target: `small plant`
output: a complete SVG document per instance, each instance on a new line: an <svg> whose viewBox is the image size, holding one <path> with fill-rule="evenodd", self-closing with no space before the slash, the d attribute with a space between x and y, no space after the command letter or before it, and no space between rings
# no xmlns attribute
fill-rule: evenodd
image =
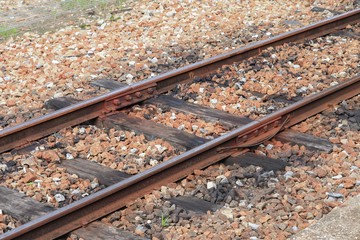
<svg viewBox="0 0 360 240"><path fill-rule="evenodd" d="M30 186L34 185L34 182L30 181L32 182L28 182L26 185Z"/></svg>
<svg viewBox="0 0 360 240"><path fill-rule="evenodd" d="M162 227L166 227L170 225L169 224L168 222L169 216L167 216L167 217L162 214L161 219L161 225Z"/></svg>
<svg viewBox="0 0 360 240"><path fill-rule="evenodd" d="M116 21L120 19L122 17L115 17L112 13L109 19L111 21Z"/></svg>
<svg viewBox="0 0 360 240"><path fill-rule="evenodd" d="M5 26L0 26L0 39L6 39L13 36L17 35L19 32L20 31L16 28L13 28Z"/></svg>
<svg viewBox="0 0 360 240"><path fill-rule="evenodd" d="M87 24L81 24L79 25L80 29L85 30L83 29L87 29L91 27L91 25Z"/></svg>
<svg viewBox="0 0 360 240"><path fill-rule="evenodd" d="M67 10L72 10L80 8L81 9L86 8L88 5L89 4L87 0L66 0L61 3L61 6ZM93 1L88 1L91 2Z"/></svg>
<svg viewBox="0 0 360 240"><path fill-rule="evenodd" d="M108 6L114 1L108 0L66 0L61 3L62 8L64 8L67 10L84 9L92 7L97 7L103 10L105 10L107 6ZM115 4L119 6L123 4L124 0L116 0L115 3Z"/></svg>

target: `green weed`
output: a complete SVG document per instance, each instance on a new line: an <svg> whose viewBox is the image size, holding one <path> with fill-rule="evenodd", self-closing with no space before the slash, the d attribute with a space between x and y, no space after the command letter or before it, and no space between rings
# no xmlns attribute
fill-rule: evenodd
<svg viewBox="0 0 360 240"><path fill-rule="evenodd" d="M170 216L165 217L162 213L161 220L161 226L164 227L170 226L169 225L168 221L169 217Z"/></svg>
<svg viewBox="0 0 360 240"><path fill-rule="evenodd" d="M114 0L116 1L108 0L67 0L63 2L62 1L61 5L64 9L69 10L82 9L86 9L92 7L97 7L101 9L101 10L105 10L106 8L107 7L113 3L115 3L116 6L120 6L126 1L124 0Z"/></svg>
<svg viewBox="0 0 360 240"><path fill-rule="evenodd" d="M14 28L6 26L0 26L0 39L6 39L13 36L17 35L19 32L19 31L16 27Z"/></svg>

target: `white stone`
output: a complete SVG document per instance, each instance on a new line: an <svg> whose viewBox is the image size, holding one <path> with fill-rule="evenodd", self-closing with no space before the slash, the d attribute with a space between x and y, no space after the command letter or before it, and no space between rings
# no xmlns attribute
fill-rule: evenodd
<svg viewBox="0 0 360 240"><path fill-rule="evenodd" d="M299 205L294 208L295 212L301 212L304 208L301 206Z"/></svg>
<svg viewBox="0 0 360 240"><path fill-rule="evenodd" d="M257 224L251 223L249 222L248 224L251 229L253 230L257 230L259 227L259 225Z"/></svg>
<svg viewBox="0 0 360 240"><path fill-rule="evenodd" d="M340 72L338 75L341 77L346 77L347 75L347 73L345 72Z"/></svg>
<svg viewBox="0 0 360 240"><path fill-rule="evenodd" d="M294 173L292 171L288 171L284 174L285 180L287 180L292 177Z"/></svg>
<svg viewBox="0 0 360 240"><path fill-rule="evenodd" d="M236 183L236 185L241 187L244 186L244 185L241 180L237 180Z"/></svg>
<svg viewBox="0 0 360 240"><path fill-rule="evenodd" d="M47 88L53 88L54 87L54 83L52 82L50 82L45 85Z"/></svg>
<svg viewBox="0 0 360 240"><path fill-rule="evenodd" d="M95 178L91 183L91 188L94 189L99 186L99 185L98 181L95 181Z"/></svg>
<svg viewBox="0 0 360 240"><path fill-rule="evenodd" d="M351 170L354 171L359 169L359 167L353 165L352 167L351 165Z"/></svg>
<svg viewBox="0 0 360 240"><path fill-rule="evenodd" d="M216 189L217 188L216 183L210 181L208 182L207 183L207 189L212 189L212 188Z"/></svg>
<svg viewBox="0 0 360 240"><path fill-rule="evenodd" d="M105 28L107 24L105 23L103 23L99 28L99 29L104 30L104 28Z"/></svg>
<svg viewBox="0 0 360 240"><path fill-rule="evenodd" d="M74 195L81 193L80 192L80 190L78 189L76 189L72 191L71 194Z"/></svg>
<svg viewBox="0 0 360 240"><path fill-rule="evenodd" d="M345 156L346 157L342 159L345 159L347 157L349 157L349 155L344 149L342 152Z"/></svg>
<svg viewBox="0 0 360 240"><path fill-rule="evenodd" d="M335 180L340 179L343 177L340 173L339 175L333 176L332 179L337 179Z"/></svg>
<svg viewBox="0 0 360 240"><path fill-rule="evenodd" d="M233 213L231 208L225 208L219 211L221 212L221 213L227 217L227 218L232 220L234 218Z"/></svg>
<svg viewBox="0 0 360 240"><path fill-rule="evenodd" d="M167 148L162 146L163 145L158 144L156 145L155 146L159 152L160 153L162 153L167 150Z"/></svg>
<svg viewBox="0 0 360 240"><path fill-rule="evenodd" d="M133 79L133 75L129 74L127 74L126 77L127 79L132 80Z"/></svg>
<svg viewBox="0 0 360 240"><path fill-rule="evenodd" d="M79 130L79 134L81 134L81 135L86 133L86 129L83 127L82 126Z"/></svg>
<svg viewBox="0 0 360 240"><path fill-rule="evenodd" d="M298 227L297 226L293 226L292 229L292 231L297 232L298 231Z"/></svg>
<svg viewBox="0 0 360 240"><path fill-rule="evenodd" d="M41 187L41 183L44 181L37 179L33 181L35 182L33 183L36 183L38 188L40 189Z"/></svg>
<svg viewBox="0 0 360 240"><path fill-rule="evenodd" d="M240 200L239 205L239 207L245 207L247 204L246 200Z"/></svg>
<svg viewBox="0 0 360 240"><path fill-rule="evenodd" d="M327 192L326 194L330 199L330 197L333 198L344 198L344 195L340 193L331 192Z"/></svg>
<svg viewBox="0 0 360 240"><path fill-rule="evenodd" d="M6 171L7 169L7 165L5 164L0 164L0 170L2 171Z"/></svg>
<svg viewBox="0 0 360 240"><path fill-rule="evenodd" d="M121 149L122 151L126 151L128 149L126 148L128 147L125 146L121 147Z"/></svg>
<svg viewBox="0 0 360 240"><path fill-rule="evenodd" d="M192 125L192 130L195 131L199 128L197 125Z"/></svg>
<svg viewBox="0 0 360 240"><path fill-rule="evenodd" d="M130 148L130 153L134 154L138 152L138 149L136 148L132 148L131 150Z"/></svg>
<svg viewBox="0 0 360 240"><path fill-rule="evenodd" d="M266 147L267 150L272 150L273 149L273 145L272 144L268 144Z"/></svg>
<svg viewBox="0 0 360 240"><path fill-rule="evenodd" d="M173 17L176 13L176 11L174 10L167 12L166 15L168 17Z"/></svg>
<svg viewBox="0 0 360 240"><path fill-rule="evenodd" d="M61 202L65 201L65 197L61 194L56 194L54 197L57 202Z"/></svg>
<svg viewBox="0 0 360 240"><path fill-rule="evenodd" d="M69 160L70 160L74 159L73 155L70 153L66 153L66 159Z"/></svg>
<svg viewBox="0 0 360 240"><path fill-rule="evenodd" d="M156 166L158 163L158 161L154 159L151 159L149 162L150 165L152 166Z"/></svg>
<svg viewBox="0 0 360 240"><path fill-rule="evenodd" d="M169 118L172 120L176 120L177 119L175 113L172 113L171 117Z"/></svg>
<svg viewBox="0 0 360 240"><path fill-rule="evenodd" d="M216 177L216 182L223 184L229 183L229 182L226 176L222 175L220 175Z"/></svg>
<svg viewBox="0 0 360 240"><path fill-rule="evenodd" d="M150 60L152 64L153 63L154 64L158 62L158 59L155 57Z"/></svg>
<svg viewBox="0 0 360 240"><path fill-rule="evenodd" d="M183 124L181 125L176 129L180 130L184 130L185 129L185 125Z"/></svg>
<svg viewBox="0 0 360 240"><path fill-rule="evenodd" d="M207 134L208 132L206 129L202 128L200 128L199 131L203 134Z"/></svg>
<svg viewBox="0 0 360 240"><path fill-rule="evenodd" d="M216 104L218 102L217 99L210 99L210 101L212 104Z"/></svg>

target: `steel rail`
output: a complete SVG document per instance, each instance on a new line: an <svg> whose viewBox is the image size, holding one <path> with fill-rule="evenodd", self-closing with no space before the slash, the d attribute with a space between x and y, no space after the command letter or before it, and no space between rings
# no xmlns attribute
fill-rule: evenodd
<svg viewBox="0 0 360 240"><path fill-rule="evenodd" d="M60 209L43 216L6 233L0 237L0 239L50 239L55 238L119 209L129 203L130 201L142 196L152 190L161 186L178 180L193 172L196 169L201 169L225 158L241 150L241 145L247 142L251 142L253 138L261 137L259 138L267 137L273 128L280 124L278 120L285 120L281 126L287 128L302 121L307 118L314 115L343 100L354 96L360 93L360 76L358 76L318 93L309 96L285 108L243 126L180 155L173 158L154 167L120 182ZM228 151L220 150L228 148ZM274 122L278 124L272 125Z"/></svg>
<svg viewBox="0 0 360 240"><path fill-rule="evenodd" d="M284 43L300 41L311 39L330 33L345 27L349 24L357 23L360 19L360 8L355 10L282 34L253 44L248 45L232 51L189 65L131 85L114 91L70 106L46 115L36 118L15 126L6 128L0 131L0 153L7 151L53 133L63 128L73 126L121 108L140 102L157 94L165 92L174 88L177 84L187 82L196 77L206 76L222 66L231 64L259 54L265 49L271 46L276 46Z"/></svg>

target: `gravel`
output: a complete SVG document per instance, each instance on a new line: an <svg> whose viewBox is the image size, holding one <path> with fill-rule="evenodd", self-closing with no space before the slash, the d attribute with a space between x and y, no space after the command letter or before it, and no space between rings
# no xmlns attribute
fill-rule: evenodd
<svg viewBox="0 0 360 240"><path fill-rule="evenodd" d="M92 80L105 77L128 83L132 83L230 50L334 15L334 11L347 11L356 7L352 1L328 1L300 2L248 1L242 2L227 1L135 2L129 2L132 11L120 13L117 20L106 19L90 20L84 30L75 25L41 35L31 33L0 43L0 129L20 123L48 112L43 107L45 101L53 97L68 96L85 99L106 91L89 86ZM336 106L344 111L318 115L293 128L330 139L335 145L332 153L311 154L303 146L292 146L275 141L267 142L274 147L261 146L254 151L272 157L279 157L292 163L284 172L264 175L258 167L241 168L219 164L197 171L178 183L165 186L136 201L126 209L117 212L104 219L118 228L131 230L154 239L222 238L283 239L312 223L349 197L359 193L359 150L358 123L354 109L359 103L359 96ZM132 174L142 171L179 153L169 144L161 140L146 141L144 136L113 130L106 131L90 126L80 126L72 129L65 129L49 137L46 142L31 153L14 155L0 154L1 185L19 190L39 201L60 207L99 190L103 187L95 181L86 180L67 173L55 164L60 161L80 157ZM288 44L287 49L298 57L288 60L289 54L277 48L267 50L264 54L270 54L271 64L276 65L276 60L283 59L288 71L285 77L292 81L292 86L283 86L275 81L271 84L267 79L274 77L273 73L256 70L237 73L241 69L245 69L249 62L227 67L240 78L231 86L233 95L247 97L245 90L257 91L270 96L280 90L285 91L288 97L303 96L349 77L358 66L358 40L345 37L327 37L309 43L305 48ZM194 196L223 205L217 212L198 215L176 207L169 202L170 197L180 195ZM268 104L263 112L260 96L247 99L247 104L235 103L229 112L244 114L273 111L282 106ZM209 91L207 84L201 83L196 90L196 85L190 90L199 93L211 93L208 99L210 106L224 110L222 104L223 98L234 102L228 94L225 98L218 89ZM320 72L313 76L304 76L307 61L299 62L301 58L317 57L316 66ZM3 232L16 226L16 221L10 216L0 213L0 225ZM183 126L184 130L204 134L199 130L207 128L201 120L195 119L191 126ZM166 112L160 121L178 123L179 113ZM331 67L332 82L326 82L320 73ZM1 7L11 9L20 1L14 3L1 1ZM263 66L269 64L260 56L254 63ZM161 220L164 215L169 217L167 226L161 226ZM314 6L329 9L324 11L312 10ZM337 53L336 58L328 58L329 53ZM302 79L293 78L297 74L303 74ZM318 87L309 80L321 82ZM337 44L328 46L327 40ZM341 67L331 63L342 62ZM216 127L220 135L223 129ZM120 161L119 156L124 157L126 161ZM224 80L221 75L217 82ZM341 174L342 178L332 179ZM323 170L315 170L321 165Z"/></svg>
<svg viewBox="0 0 360 240"><path fill-rule="evenodd" d="M62 161L70 161L75 158L81 158L97 162L105 166L122 171L129 174L135 174L160 163L158 162L165 161L177 154L174 148L169 144L162 140L147 141L143 135L137 135L131 132L117 131L113 129L105 130L96 128L95 126L88 126L84 125L75 127L71 129L64 129L53 135L47 138L45 143L39 146L33 151L29 153L12 155L3 153L0 157L0 162L3 167L0 185L20 191L40 202L48 203L56 207L61 207L90 194L104 188L96 179L81 179L75 174L71 174L67 173L65 168L60 167L56 164Z"/></svg>
<svg viewBox="0 0 360 240"><path fill-rule="evenodd" d="M47 112L43 107L44 101L53 97L70 96L82 99L86 99L103 92L90 86L89 82L94 79L106 77L130 83L216 55L251 42L270 37L279 33L299 27L291 24L283 24L287 20L295 20L304 25L334 15L329 11L310 11L314 6L325 7L330 10L343 11L350 10L355 7L352 2L347 0L329 3L328 1L304 2L293 3L287 1L283 2L263 1L242 2L230 1L208 2L186 1L169 3L168 1L150 2L127 2L131 11L121 12L116 18L89 20L84 30L73 25L55 32L39 35L31 33L0 43L0 91L2 98L0 102L0 115L5 119L1 119L0 129L23 122L27 119L42 115Z"/></svg>
<svg viewBox="0 0 360 240"><path fill-rule="evenodd" d="M200 137L211 139L225 133L230 129L225 127L218 122L207 122L191 114L187 114L170 110L159 108L155 106L151 105L146 105L144 106L136 106L131 109L128 113L130 116L139 117L139 118L151 120L155 122L163 124L167 126L179 129L189 133L194 134Z"/></svg>
<svg viewBox="0 0 360 240"><path fill-rule="evenodd" d="M326 36L305 43L295 44L287 44L273 48L268 48L260 55L243 62L224 67L215 75L201 79L197 82L182 86L178 97L196 104L204 105L231 113L249 117L253 119L263 116L286 106L289 102L318 92L333 84L335 85L344 80L357 75L360 62L358 46L360 38L337 36ZM359 25L348 26L347 31L358 31Z"/></svg>
<svg viewBox="0 0 360 240"><path fill-rule="evenodd" d="M133 204L103 220L123 229L134 230L140 225L146 227L145 236L154 239L187 239L193 237L201 239L205 238L232 239L239 238L252 239L285 239L319 220L333 208L340 205L348 198L360 193L358 182L360 178L359 166L360 148L360 141L356 130L350 130L348 125L342 128L335 128L337 132L330 135L349 140L336 143L331 153L316 153L308 151L304 146L292 145L274 140L266 142L255 149L256 153L275 158L279 158L291 164L283 171L274 173L273 171L265 172L259 167L251 166L244 168L219 164L214 165L202 170L198 170L179 182L170 184L152 192L141 199L137 199ZM349 112L359 105L359 96L356 96L327 111L323 114L319 114L294 127L294 129L320 136L327 136L334 130L328 127L327 120L337 125L343 124L343 117L335 112ZM178 207L169 202L169 198L183 195L196 197L222 206L219 210L202 215L196 214ZM169 217L169 226L161 226L162 213ZM344 111L334 110L340 108ZM351 145L350 149L347 144Z"/></svg>

